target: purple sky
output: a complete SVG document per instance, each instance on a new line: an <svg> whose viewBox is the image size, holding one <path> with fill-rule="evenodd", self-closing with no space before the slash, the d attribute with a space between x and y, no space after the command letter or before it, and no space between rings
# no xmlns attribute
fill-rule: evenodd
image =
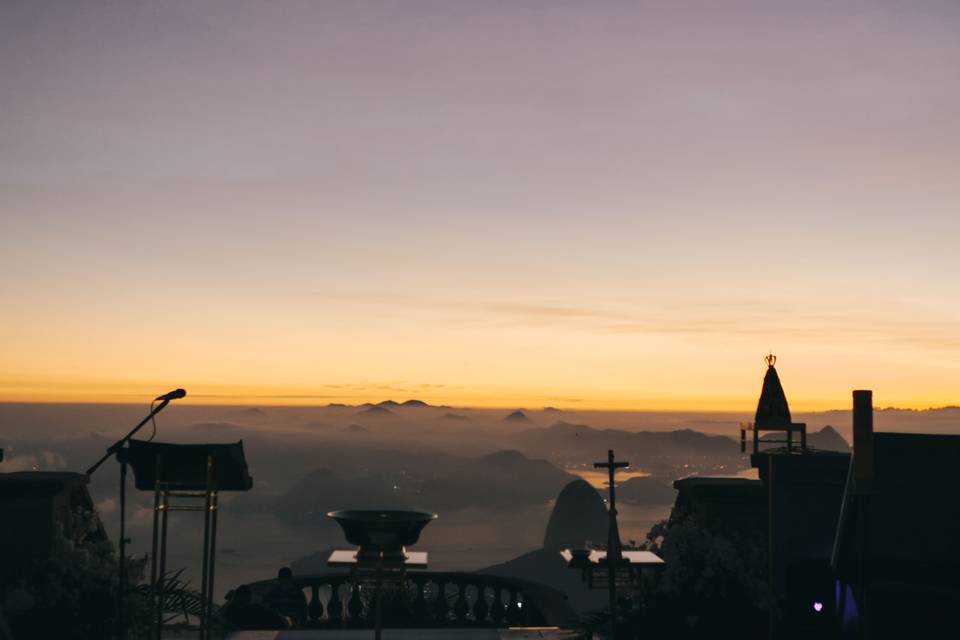
<svg viewBox="0 0 960 640"><path fill-rule="evenodd" d="M770 348L793 366L793 397L812 408L846 406L852 386L874 386L882 403L950 403L960 382L960 259L956 248L960 227L960 5L956 2L715 2L55 2L7 0L0 5L0 356L0 399L109 397L117 387L136 394L172 381L222 393L314 393L337 384L350 399L372 396L380 386L430 390L440 399L480 403L567 398L600 407L721 406L755 395L759 358ZM153 350L158 336L175 336L174 344Z"/></svg>

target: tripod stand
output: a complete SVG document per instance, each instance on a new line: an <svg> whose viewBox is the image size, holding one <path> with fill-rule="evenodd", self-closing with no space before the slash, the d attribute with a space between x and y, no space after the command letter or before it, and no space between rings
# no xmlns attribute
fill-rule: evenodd
<svg viewBox="0 0 960 640"><path fill-rule="evenodd" d="M126 612L126 545L128 541L125 532L125 505L127 462L121 455L117 458L121 462L120 481L120 506L119 563L118 618L118 629L117 636L119 640L125 640L126 634L125 616ZM187 393L182 389L177 389L155 399L160 403L151 408L151 412L125 436L110 446L104 456L87 470L86 474L91 477L101 465L112 456L118 453L133 436L168 405L171 400L184 397Z"/></svg>

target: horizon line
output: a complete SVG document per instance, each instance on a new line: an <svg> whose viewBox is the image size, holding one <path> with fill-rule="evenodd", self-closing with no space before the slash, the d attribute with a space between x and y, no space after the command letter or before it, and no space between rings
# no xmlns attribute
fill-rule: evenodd
<svg viewBox="0 0 960 640"><path fill-rule="evenodd" d="M362 402L294 403L273 403L259 404L255 403L205 402L187 405L193 407L256 408L296 409L313 408L329 408L333 405L348 407L360 407L366 405L377 405L390 400L399 404L411 400L418 400L427 404L426 408L483 411L514 411L539 412L554 410L563 413L640 413L653 414L686 413L741 414L746 412L733 409L709 408L651 408L581 407L573 408L550 405L537 406L507 405L463 405L435 404L416 398L401 400L386 398L379 400L366 400ZM31 405L46 406L69 405L136 406L150 405L154 398L146 398L140 401L126 400L93 400L75 399L29 400L0 399L0 405ZM320 398L324 396L296 395L260 395L194 394L192 398L211 399L226 399L231 398L268 399ZM960 409L960 405L954 404L941 405L887 406L875 406L874 411L896 411L915 412ZM834 408L823 409L791 409L792 414L812 414L851 411L851 408ZM752 414L756 409L751 409L745 413ZM140 394L117 394L121 396Z"/></svg>

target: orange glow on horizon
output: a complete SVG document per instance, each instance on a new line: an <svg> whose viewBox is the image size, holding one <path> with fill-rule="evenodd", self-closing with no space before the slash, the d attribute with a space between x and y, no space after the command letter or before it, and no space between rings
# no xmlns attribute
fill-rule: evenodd
<svg viewBox="0 0 960 640"><path fill-rule="evenodd" d="M462 408L513 410L518 409L535 410L550 407L571 411L679 412L712 412L748 415L754 411L759 393L759 383L754 394L724 397L698 396L629 397L603 396L578 398L575 403L552 394L523 391L487 392L480 390L453 395L430 393L400 393L385 391L379 394L331 394L303 388L285 389L257 386L230 387L202 384L186 385L188 395L176 404L223 406L321 407L336 403L355 405L392 400L399 402L415 399L437 406ZM62 384L18 383L0 380L0 403L77 404L147 404L155 397L177 386L177 384L123 383L84 383ZM792 411L798 413L849 409L849 395L826 398L809 397L793 393L786 387ZM914 410L956 406L957 402L948 397L913 399L877 394L875 406Z"/></svg>

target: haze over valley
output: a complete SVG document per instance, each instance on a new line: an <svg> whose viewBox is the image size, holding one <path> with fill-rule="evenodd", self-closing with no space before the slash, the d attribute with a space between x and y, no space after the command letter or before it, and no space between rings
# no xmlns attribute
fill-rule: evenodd
<svg viewBox="0 0 960 640"><path fill-rule="evenodd" d="M156 440L174 442L243 442L255 487L246 494L223 494L217 580L222 589L273 575L279 566L300 562L299 567L316 567L316 553L346 545L339 528L324 516L327 511L342 508L422 508L439 513L439 519L426 529L419 547L430 551L432 568L472 570L505 562L542 546L550 511L561 490L580 475L607 495L591 464L612 448L633 465L619 480L621 534L624 540L642 540L651 526L668 515L674 497L673 480L692 475L749 475L749 460L739 450L737 422L753 418L749 413L572 412L553 409L476 409L393 402L352 406L306 407L242 407L191 405L188 397L158 416ZM5 449L4 471L39 469L84 470L143 416L145 407L137 405L7 404L0 404L0 446ZM925 411L880 410L876 415L878 430L949 432L960 422L960 408ZM849 439L849 412L834 411L794 415L808 424L810 447L845 450ZM109 533L116 540L118 466L113 460L94 474L90 488ZM152 493L130 491L128 510L133 553L143 554L149 545ZM192 567L200 527L189 526L171 542L171 566ZM137 435L146 440L152 431L149 424Z"/></svg>

